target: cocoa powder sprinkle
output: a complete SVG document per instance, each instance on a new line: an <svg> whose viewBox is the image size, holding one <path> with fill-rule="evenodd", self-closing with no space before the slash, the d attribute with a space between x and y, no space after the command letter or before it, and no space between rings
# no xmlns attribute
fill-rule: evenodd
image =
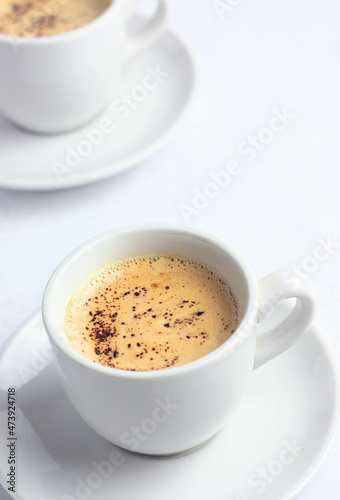
<svg viewBox="0 0 340 500"><path fill-rule="evenodd" d="M229 287L207 268L203 268L195 262L168 256L156 257L152 256L117 262L98 271L83 284L75 293L69 304L67 315L72 314L72 321L65 323L65 328L69 325L73 325L67 333L68 339L77 339L76 325L80 324L82 333L78 351L90 360L109 367L134 371L147 370L156 370L180 365L203 356L223 343L236 328L238 321L237 305Z"/></svg>

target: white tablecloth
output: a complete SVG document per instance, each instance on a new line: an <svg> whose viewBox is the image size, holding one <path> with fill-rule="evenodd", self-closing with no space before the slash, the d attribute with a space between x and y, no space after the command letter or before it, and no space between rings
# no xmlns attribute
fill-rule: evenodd
<svg viewBox="0 0 340 500"><path fill-rule="evenodd" d="M172 0L171 28L187 41L199 63L200 87L191 114L175 138L159 152L132 170L100 183L67 191L31 193L0 190L0 345L33 312L39 308L45 284L58 263L73 249L88 238L117 226L146 222L174 222L204 229L222 238L240 250L252 267L257 278L275 269L295 266L310 277L316 286L318 297L317 323L321 326L336 355L340 358L339 315L340 283L340 204L339 199L340 139L340 38L339 25L340 3L335 0L309 1L278 0L274 2L242 0L202 0L187 2ZM338 437L324 465L297 498L301 500L339 500L340 437ZM212 176L228 167L230 161L237 161L240 168L227 187L222 187L198 206L198 192L208 194ZM8 495L0 489L0 500L8 500ZM188 207L195 208L194 213L184 217ZM320 244L326 250L318 260Z"/></svg>

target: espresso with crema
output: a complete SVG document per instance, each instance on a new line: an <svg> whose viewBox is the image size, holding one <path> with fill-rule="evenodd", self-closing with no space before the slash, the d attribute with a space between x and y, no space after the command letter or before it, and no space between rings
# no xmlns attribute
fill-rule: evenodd
<svg viewBox="0 0 340 500"><path fill-rule="evenodd" d="M199 263L179 256L169 255L157 255L132 258L115 262L101 269L89 277L75 292L68 305L65 318L65 333L67 341L74 350L89 360L110 367L124 370L141 371L159 370L182 365L198 359L219 347L233 334L238 324L238 307L232 290L213 270Z"/></svg>
<svg viewBox="0 0 340 500"><path fill-rule="evenodd" d="M0 0L0 34L18 37L32 38L56 35L71 31L81 27L91 22L103 13L108 7L112 3L111 0Z"/></svg>

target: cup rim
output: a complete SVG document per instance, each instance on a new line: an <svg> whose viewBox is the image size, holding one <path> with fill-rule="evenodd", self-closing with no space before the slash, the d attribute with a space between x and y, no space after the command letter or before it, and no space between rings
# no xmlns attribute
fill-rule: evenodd
<svg viewBox="0 0 340 500"><path fill-rule="evenodd" d="M73 362L96 373L116 378L142 380L168 378L172 378L212 365L229 350L231 354L246 340L242 335L247 327L252 324L254 311L256 311L257 299L257 284L254 276L249 266L242 256L232 247L227 244L221 239L203 231L180 225L170 224L139 224L137 225L123 226L100 234L84 242L65 257L52 274L47 284L43 295L42 306L42 315L45 329L50 340L63 354ZM98 244L106 238L120 236L137 232L158 231L174 231L199 237L221 248L233 258L241 270L247 283L249 296L248 302L242 319L235 332L222 345L200 358L183 365L158 370L138 371L132 371L104 366L89 360L79 354L69 345L65 339L61 340L61 335L53 325L53 320L49 317L53 307L52 302L53 287L60 274L79 254L89 246Z"/></svg>
<svg viewBox="0 0 340 500"><path fill-rule="evenodd" d="M105 18L113 13L116 13L121 5L123 0L111 0L110 5L98 16L87 24L67 32L39 37L34 37L30 38L8 35L0 33L0 43L13 45L17 40L24 41L24 45L36 45L34 46L50 45L55 43L67 41L87 33L98 27L106 20Z"/></svg>

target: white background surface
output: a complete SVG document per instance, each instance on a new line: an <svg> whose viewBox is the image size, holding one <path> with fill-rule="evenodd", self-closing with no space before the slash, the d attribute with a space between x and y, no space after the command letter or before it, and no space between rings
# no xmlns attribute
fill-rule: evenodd
<svg viewBox="0 0 340 500"><path fill-rule="evenodd" d="M231 12L226 12L223 21L216 13L213 0L198 0L190 3L173 0L170 26L186 39L198 61L200 70L200 87L194 108L175 139L146 162L119 176L90 186L59 192L25 193L0 190L0 299L1 303L0 344L40 305L45 284L58 263L74 248L90 237L120 225L159 221L188 224L218 235L240 250L258 278L275 269L298 266L315 282L318 296L317 322L323 329L336 354L340 360L339 314L340 290L340 204L339 200L340 118L339 108L340 70L340 38L339 25L340 5L336 0L308 1L278 0L274 2L229 0ZM340 436L325 463L315 477L298 496L298 500L338 500L340 489L339 467L340 459ZM210 173L225 169L231 159L239 162L240 172L206 207L186 220L181 213L181 204L192 205L196 189L202 191L211 180ZM253 160L238 151L239 145L268 125L276 110L285 109L292 117L282 132L276 132L263 151L258 151ZM334 243L330 250L323 252L323 262L312 261L321 241ZM8 496L1 489L0 500L7 500ZM2 141L0 136L0 169Z"/></svg>

